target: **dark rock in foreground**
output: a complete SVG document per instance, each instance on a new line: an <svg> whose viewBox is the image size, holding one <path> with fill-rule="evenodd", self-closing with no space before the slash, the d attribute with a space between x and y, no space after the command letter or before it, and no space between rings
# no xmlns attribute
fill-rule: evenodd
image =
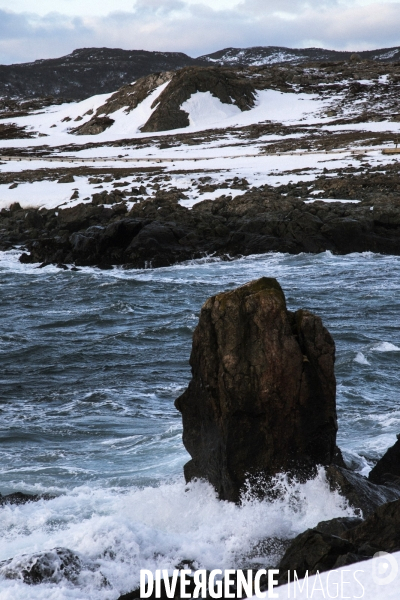
<svg viewBox="0 0 400 600"><path fill-rule="evenodd" d="M285 297L276 279L262 278L230 292L223 293L209 299L202 308L199 321L194 334L191 358L192 379L187 390L175 403L182 414L184 431L183 442L193 459L185 467L185 479L204 478L215 487L221 499L238 501L247 479L261 477L268 478L282 471L309 474L317 464L330 465L335 457L337 424L336 419L334 361L335 347L331 336L323 326L320 318L304 310L291 313L286 308Z"/></svg>
<svg viewBox="0 0 400 600"><path fill-rule="evenodd" d="M377 510L355 529L346 533L345 536L349 541L356 545L368 545L375 551L396 552L400 550L400 499L380 506Z"/></svg>
<svg viewBox="0 0 400 600"><path fill-rule="evenodd" d="M358 519L337 519L320 523L315 528L310 529L296 537L292 542L281 561L279 567L282 575L290 571L296 570L299 578L304 577L307 570L309 575L341 567L369 559L378 551L391 552L400 551L400 500L383 504L363 522ZM287 582L283 578L281 583Z"/></svg>
<svg viewBox="0 0 400 600"><path fill-rule="evenodd" d="M303 578L308 570L309 575L333 569L350 563L343 562L343 557L356 556L357 549L352 543L342 537L346 531L355 527L360 523L362 519L346 519L342 518L320 523L315 528L307 530L295 538L285 553L279 565L280 574L282 578L281 583L287 583L287 573L296 571L298 578Z"/></svg>

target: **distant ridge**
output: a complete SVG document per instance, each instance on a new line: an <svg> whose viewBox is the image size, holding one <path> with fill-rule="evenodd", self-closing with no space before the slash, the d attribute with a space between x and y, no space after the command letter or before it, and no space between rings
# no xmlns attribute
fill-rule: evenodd
<svg viewBox="0 0 400 600"><path fill-rule="evenodd" d="M201 56L196 59L215 64L221 64L225 66L233 66L240 64L251 66L258 66L272 64L282 62L292 62L299 63L311 61L315 62L338 61L349 60L355 52L349 51L339 51L316 48L295 49L277 46L258 46L247 48L226 48L211 54ZM400 60L400 47L389 48L366 51L355 53L363 60L377 60L387 62L395 62Z"/></svg>
<svg viewBox="0 0 400 600"><path fill-rule="evenodd" d="M153 52L141 50L128 50L104 48L90 48L78 49L61 58L38 60L34 62L10 65L0 65L0 97L19 98L28 98L52 96L77 100L100 94L113 92L121 87L151 73L176 70L186 66L237 66L242 64L248 66L261 66L285 62L298 63L312 62L349 61L354 53L315 48L297 49L275 46L245 48L228 48L195 58L179 52ZM363 60L375 60L385 62L400 62L400 47L394 47L367 51L356 53Z"/></svg>
<svg viewBox="0 0 400 600"><path fill-rule="evenodd" d="M50 96L79 100L95 95L113 92L123 85L130 83L143 76L155 72L175 70L185 66L196 65L208 65L206 61L194 59L183 53L175 52L151 52L139 50L128 50L104 48L86 48L74 50L71 54L55 59L38 60L34 62L10 65L0 65L0 97L23 98L41 97Z"/></svg>

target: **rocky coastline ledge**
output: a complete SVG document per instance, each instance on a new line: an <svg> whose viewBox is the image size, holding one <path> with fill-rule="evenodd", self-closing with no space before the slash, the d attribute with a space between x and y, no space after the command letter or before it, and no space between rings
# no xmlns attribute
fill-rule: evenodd
<svg viewBox="0 0 400 600"><path fill-rule="evenodd" d="M128 268L164 267L184 261L210 256L231 258L274 251L296 254L302 252L320 253L327 250L339 254L369 251L396 255L400 255L400 205L397 198L379 198L364 200L354 204L335 201L327 203L321 200L309 203L298 198L282 195L268 187L253 188L236 198L224 197L199 202L189 209L178 203L182 194L178 191L160 191L152 199L140 198L129 211L122 192L118 189L93 195L90 201L66 209L22 209L18 203L0 211L0 250L21 247L21 262L71 266L96 266L107 268L113 265L121 265Z"/></svg>

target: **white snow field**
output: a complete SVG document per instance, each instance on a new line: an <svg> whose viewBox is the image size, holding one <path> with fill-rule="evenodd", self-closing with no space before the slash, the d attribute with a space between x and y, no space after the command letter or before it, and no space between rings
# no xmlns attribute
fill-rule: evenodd
<svg viewBox="0 0 400 600"><path fill-rule="evenodd" d="M187 198L179 202L189 208L203 199L213 200L224 194L231 197L243 194L244 190L228 189L224 180L235 177L246 178L250 186L270 185L277 186L301 181L311 182L326 169L333 178L338 170L359 168L363 160L373 167L390 164L398 160L396 156L382 155L381 150L387 143L377 147L375 143L335 148L326 152L307 151L307 141L314 136L315 127L329 135L351 131L388 132L395 137L400 130L400 122L376 122L336 125L326 112L336 98L312 94L267 90L259 91L254 109L242 112L235 104L225 104L208 92L196 92L181 106L189 115L190 125L186 128L165 132L141 133L140 129L155 109L157 99L169 82L165 82L153 91L137 108L128 113L124 107L110 114L115 123L99 135L74 135L71 130L89 120L112 94L98 95L83 101L49 107L26 116L1 120L1 124L13 123L37 134L34 138L0 140L0 173L18 173L23 171L44 169L48 173L47 180L20 184L12 190L9 184L0 184L0 208L7 208L14 202L19 202L22 207L47 207L72 206L89 198L100 189L88 181L88 176L78 176L73 184L56 184L57 176L51 177L51 173L60 168L131 168L133 173L123 179L130 185L147 184L151 179L151 174L140 172L144 168L157 168L171 177L170 186L183 190ZM276 133L266 134L250 139L242 134L243 128L260 123L277 124ZM166 148L158 147L164 136L204 132L208 133L193 146L186 137ZM209 176L216 190L207 192L197 189L196 180L205 174ZM276 152L274 146L289 141L295 152ZM113 185L104 183L102 189L110 191ZM19 150L30 154L16 159ZM76 189L80 198L70 199ZM15 157L11 160L6 160L9 151ZM313 201L314 191L308 200ZM291 132L292 125L298 129Z"/></svg>

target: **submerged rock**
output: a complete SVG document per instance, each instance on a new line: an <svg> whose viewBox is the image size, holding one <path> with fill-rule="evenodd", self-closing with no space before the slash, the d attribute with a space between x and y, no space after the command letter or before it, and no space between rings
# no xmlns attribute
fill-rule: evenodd
<svg viewBox="0 0 400 600"><path fill-rule="evenodd" d="M0 506L11 505L19 505L24 504L30 502L36 502L40 500L50 500L55 497L49 494L37 495L27 494L20 492L15 492L4 496L0 494Z"/></svg>
<svg viewBox="0 0 400 600"><path fill-rule="evenodd" d="M317 464L328 465L335 459L337 429L335 395L336 386L334 372L335 348L333 340L319 318L303 309L291 314L287 309L283 292L276 279L262 278L230 292L223 293L209 299L202 308L199 321L194 334L191 357L192 379L183 395L175 401L183 419L183 442L192 458L184 467L186 481L201 478L208 480L216 489L221 499L238 501L248 479L268 478L282 471L308 475ZM266 493L262 483L259 492Z"/></svg>
<svg viewBox="0 0 400 600"><path fill-rule="evenodd" d="M104 587L109 585L106 579L93 562L83 558L77 554L66 548L56 548L51 550L40 552L30 555L24 555L0 562L0 576L7 579L18 579L29 585L35 585L45 583L51 583L56 584L64 580L74 584L79 585L79 577L83 570L91 572L94 579L93 583L98 587Z"/></svg>

